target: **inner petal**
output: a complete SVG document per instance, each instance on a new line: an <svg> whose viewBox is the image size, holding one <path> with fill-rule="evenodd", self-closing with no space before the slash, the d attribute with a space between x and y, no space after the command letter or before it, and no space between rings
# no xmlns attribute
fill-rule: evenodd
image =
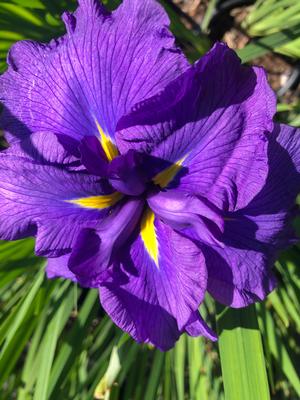
<svg viewBox="0 0 300 400"><path fill-rule="evenodd" d="M83 229L78 236L70 257L68 265L70 269L76 276L78 280L82 285L90 287L98 287L101 281L106 274L106 270L113 261L120 256L121 249L126 243L134 232L142 214L144 206L144 201L137 198L131 198L118 204L104 220L94 229Z"/></svg>
<svg viewBox="0 0 300 400"><path fill-rule="evenodd" d="M108 175L110 184L118 191L124 194L132 196L139 196L146 190L147 184L149 180L147 168L145 164L145 159L146 155L135 151L136 150L130 150L125 154L117 157L109 164L108 169Z"/></svg>
<svg viewBox="0 0 300 400"><path fill-rule="evenodd" d="M183 233L192 238L212 244L217 244L223 246L220 241L224 228L224 219L219 210L205 199L200 198L178 190L170 190L166 191L162 191L158 193L150 195L147 200L150 207L157 216L174 229Z"/></svg>
<svg viewBox="0 0 300 400"><path fill-rule="evenodd" d="M94 175L103 177L107 177L107 172L108 166L107 157L102 145L98 137L94 136L85 136L82 140L79 146L80 158L82 164L86 169L90 173Z"/></svg>

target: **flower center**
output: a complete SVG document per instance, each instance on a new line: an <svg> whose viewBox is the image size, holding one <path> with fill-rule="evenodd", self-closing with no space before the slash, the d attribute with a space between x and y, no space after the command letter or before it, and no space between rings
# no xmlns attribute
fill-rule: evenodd
<svg viewBox="0 0 300 400"><path fill-rule="evenodd" d="M91 174L100 176L102 178L107 179L111 186L120 194L132 196L139 196L148 191L152 191L154 186L165 188L181 169L185 167L181 166L185 158L183 158L173 163L168 162L145 153L141 153L131 148L126 154L119 154L114 144L102 132L101 140L95 136L89 136L84 138L81 143L79 148L81 155L81 162Z"/></svg>
<svg viewBox="0 0 300 400"><path fill-rule="evenodd" d="M145 155L134 150L130 150L125 154L114 158L109 164L107 173L109 182L117 191L129 196L138 196L145 192L151 181L145 160Z"/></svg>

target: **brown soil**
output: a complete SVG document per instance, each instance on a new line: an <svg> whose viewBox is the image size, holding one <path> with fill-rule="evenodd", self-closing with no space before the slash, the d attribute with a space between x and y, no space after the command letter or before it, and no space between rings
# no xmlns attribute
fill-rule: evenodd
<svg viewBox="0 0 300 400"><path fill-rule="evenodd" d="M268 74L268 78L271 85L274 90L278 90L285 84L291 73L292 68L285 60L273 53L269 53L262 57L253 60L252 65L259 65L264 67Z"/></svg>
<svg viewBox="0 0 300 400"><path fill-rule="evenodd" d="M194 19L197 23L201 23L202 20L208 5L209 0L173 0L174 4L175 4L179 7L187 14Z"/></svg>
<svg viewBox="0 0 300 400"><path fill-rule="evenodd" d="M270 84L275 91L281 88L286 82L292 71L291 65L281 56L274 53L269 53L262 57L256 59L251 62L252 65L256 65L263 66L267 71ZM249 11L249 7L240 7L232 11L230 15L234 17L234 27L225 33L222 39L225 42L233 49L242 49L250 40L250 39L240 26ZM207 8L208 2L207 0L174 0L172 1L183 10L187 14L195 20L200 25ZM300 94L300 88L284 95L281 101L288 102L288 103L296 101Z"/></svg>

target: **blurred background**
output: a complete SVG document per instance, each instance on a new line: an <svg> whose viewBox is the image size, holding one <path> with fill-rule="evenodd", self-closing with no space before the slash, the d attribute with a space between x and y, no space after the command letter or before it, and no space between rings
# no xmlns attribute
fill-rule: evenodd
<svg viewBox="0 0 300 400"><path fill-rule="evenodd" d="M211 343L202 338L182 337L173 350L163 353L149 346L137 344L115 327L100 307L97 290L84 290L70 282L57 280L51 281L45 279L44 272L45 261L34 256L32 239L9 243L0 241L0 400L39 400L87 400L92 399L151 400L155 399L174 400L223 400L300 399L300 247L296 245L280 256L275 265L279 286L264 302L243 310L230 310L215 304L208 295L200 310L211 326L219 332L219 343ZM218 40L224 41L237 51L243 62L265 66L270 83L278 97L277 120L300 127L300 0L223 0L164 0L159 1L171 17L171 28L180 46L192 62L199 58ZM6 53L15 40L30 39L45 42L64 33L64 29L60 16L64 10L75 10L76 2L72 0L0 0L0 74L6 70ZM116 8L120 1L103 1L111 9ZM299 223L295 220L295 227L300 232Z"/></svg>

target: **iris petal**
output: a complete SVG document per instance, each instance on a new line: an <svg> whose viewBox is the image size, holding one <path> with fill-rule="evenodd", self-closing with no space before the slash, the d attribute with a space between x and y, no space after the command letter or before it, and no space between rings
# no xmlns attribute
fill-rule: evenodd
<svg viewBox="0 0 300 400"><path fill-rule="evenodd" d="M47 278L49 279L60 278L69 279L75 282L77 282L77 278L76 277L68 267L69 254L63 256L55 258L48 258L47 262L46 269Z"/></svg>
<svg viewBox="0 0 300 400"><path fill-rule="evenodd" d="M156 235L159 246L158 267L148 252L140 235L132 242L131 246L122 252L119 263L115 264L110 277L106 282L101 283L100 292L100 299L104 308L116 324L133 336L137 340L143 342L149 342L165 351L173 346L175 342L188 325L195 321L194 331L191 325L190 333L206 334L204 328L201 333L195 322L198 318L198 306L203 300L206 287L207 275L205 261L199 248L192 242L179 234L156 218L154 222L156 229Z"/></svg>
<svg viewBox="0 0 300 400"><path fill-rule="evenodd" d="M289 245L294 237L291 227L291 221L294 215L295 199L300 190L300 130L295 128L277 124L268 139L269 145L268 150L269 170L265 186L246 207L236 212L230 213L225 225L225 230L223 238L225 244L225 248L203 248L208 267L208 290L219 302L235 307L243 307L259 300L263 300L276 285L276 280L271 269L279 251Z"/></svg>
<svg viewBox="0 0 300 400"><path fill-rule="evenodd" d="M80 160L83 165L89 173L103 177L107 177L107 172L108 164L106 155L100 142L97 136L87 136L83 138L78 147L80 154Z"/></svg>
<svg viewBox="0 0 300 400"><path fill-rule="evenodd" d="M191 238L215 245L219 244L222 248L224 243L220 242L224 228L224 220L220 211L213 204L209 203L206 199L202 199L187 193L176 190L168 190L148 197L148 204L155 214L174 229Z"/></svg>
<svg viewBox="0 0 300 400"><path fill-rule="evenodd" d="M142 101L158 92L187 67L188 63L184 56L174 45L174 38L168 30L169 19L162 7L153 0L124 0L121 6L111 14L105 10L98 0L83 0L74 14L65 13L63 18L67 29L67 35L46 45L30 41L19 42L12 47L8 56L9 70L0 77L0 98L5 107L0 124L4 129L9 140L21 139L38 130L51 130L54 134L67 135L79 142L85 135L101 135L102 142L109 159L117 154L112 144L117 121L133 107L135 103ZM102 129L97 129L98 124Z"/></svg>
<svg viewBox="0 0 300 400"><path fill-rule="evenodd" d="M136 198L132 198L121 204L117 205L107 217L93 229L83 229L78 236L69 260L68 266L82 285L90 287L98 287L101 282L104 278L108 267L117 259L122 248L130 238L137 225L142 213L144 205L144 201Z"/></svg>
<svg viewBox="0 0 300 400"><path fill-rule="evenodd" d="M266 75L262 69L242 66L236 54L224 44L218 43L213 49L188 70L172 82L159 94L135 106L129 114L120 120L117 127L116 142L121 153L125 153L130 149L148 153L171 163L175 163L185 157L181 169L168 186L208 198L220 209L236 209L244 207L261 189L264 185L268 169L267 148L265 133L273 129L272 119L276 109L276 99L267 82Z"/></svg>
<svg viewBox="0 0 300 400"><path fill-rule="evenodd" d="M72 198L83 198L90 196L98 198L99 194L106 196L105 185L96 177L92 177L82 173L68 170L70 159L64 157L64 149L52 147L55 142L51 136L48 145L43 142L43 152L33 161L25 156L22 143L11 146L8 150L0 153L0 239L13 240L36 235L36 253L45 256L56 257L70 252L77 235L82 228L95 226L109 212L111 208L99 209L90 209L77 206L71 202ZM65 159L66 164L58 164L55 160L55 155L59 161ZM36 150L31 150L33 155ZM43 136L45 140L47 135Z"/></svg>
<svg viewBox="0 0 300 400"><path fill-rule="evenodd" d="M132 196L138 196L145 192L147 185L148 178L147 173L147 168L145 168L143 154L131 150L127 152L127 153L116 158L108 165L108 172L109 182L112 186L114 188L124 194Z"/></svg>

